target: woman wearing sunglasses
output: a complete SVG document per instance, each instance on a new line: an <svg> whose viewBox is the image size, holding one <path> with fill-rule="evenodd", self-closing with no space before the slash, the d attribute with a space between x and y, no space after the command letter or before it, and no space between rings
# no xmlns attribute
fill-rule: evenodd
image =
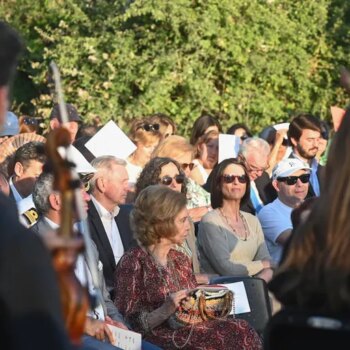
<svg viewBox="0 0 350 350"><path fill-rule="evenodd" d="M186 195L187 191L186 186L187 180L179 163L171 158L159 157L155 157L145 166L138 179L136 185L136 199L142 190L151 185L155 185L160 184L166 186L175 191L184 193ZM209 283L209 278L207 275L199 274L200 271L196 245L195 228L192 220L190 220L190 229L187 237L183 244L176 247L176 249L184 253L192 259L193 271L196 275L197 281L199 283Z"/></svg>
<svg viewBox="0 0 350 350"><path fill-rule="evenodd" d="M187 208L191 217L194 222L197 222L211 209L210 204L210 195L206 190L189 177L196 166L193 161L194 152L194 148L184 137L173 135L163 140L153 152L152 157L166 157L174 159L180 164L181 168L186 176L187 182L186 181L187 199Z"/></svg>
<svg viewBox="0 0 350 350"><path fill-rule="evenodd" d="M210 212L203 217L199 226L198 245L200 256L200 264L203 272L231 276L256 276L268 281L272 278L271 259L267 249L260 223L256 217L248 213L240 211L240 204L249 198L250 190L250 184L248 174L244 164L238 159L231 158L223 161L215 168L211 190L211 202L214 210Z"/></svg>

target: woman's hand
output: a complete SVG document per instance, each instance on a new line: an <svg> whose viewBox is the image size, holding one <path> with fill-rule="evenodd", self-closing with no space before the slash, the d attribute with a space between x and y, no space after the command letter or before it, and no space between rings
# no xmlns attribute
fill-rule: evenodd
<svg viewBox="0 0 350 350"><path fill-rule="evenodd" d="M170 294L166 299L164 304L163 304L166 311L169 312L169 316L176 311L176 310L180 305L182 301L186 301L188 297L189 292L186 288L186 290L181 290L177 292Z"/></svg>

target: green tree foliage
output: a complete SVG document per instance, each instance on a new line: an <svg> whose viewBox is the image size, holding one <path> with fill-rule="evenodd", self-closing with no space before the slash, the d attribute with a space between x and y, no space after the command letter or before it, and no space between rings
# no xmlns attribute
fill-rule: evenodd
<svg viewBox="0 0 350 350"><path fill-rule="evenodd" d="M312 0L304 1L282 0L82 0L7 0L0 3L0 15L22 33L27 47L16 86L15 102L18 109L34 108L36 113L47 118L52 104L48 80L48 63L54 59L61 69L67 101L75 103L88 121L97 114L105 121L113 118L121 127L126 127L132 117L158 112L166 113L173 117L183 133L188 133L195 119L204 111L217 115L225 128L235 122L246 122L255 132L268 124L288 120L291 113L302 111L314 112L324 118L329 117L329 106L335 104L344 104L346 97L338 85L339 65L347 65L349 41L349 20L350 6L346 0Z"/></svg>

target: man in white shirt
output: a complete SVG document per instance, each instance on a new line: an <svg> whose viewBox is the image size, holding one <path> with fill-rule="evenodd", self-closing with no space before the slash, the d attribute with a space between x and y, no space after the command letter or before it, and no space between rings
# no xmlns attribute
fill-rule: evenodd
<svg viewBox="0 0 350 350"><path fill-rule="evenodd" d="M284 159L275 166L272 173L272 184L277 192L278 198L271 203L264 206L258 214L258 218L261 224L265 237L266 243L273 260L277 265L280 261L283 249L291 234L292 229L291 214L292 210L301 204L304 200L308 192L310 175L310 168L298 159Z"/></svg>
<svg viewBox="0 0 350 350"><path fill-rule="evenodd" d="M126 170L126 162L111 156L101 156L93 160L91 164L97 170L90 182L91 194L91 201L89 202L88 217L90 226L91 236L97 247L100 258L103 264L105 278L108 290L112 291L115 283L114 278L114 272L117 264L125 251L129 249L134 243L131 232L119 228L124 227L123 221L129 220L127 212L126 214L118 207L125 203L128 190L128 174Z"/></svg>

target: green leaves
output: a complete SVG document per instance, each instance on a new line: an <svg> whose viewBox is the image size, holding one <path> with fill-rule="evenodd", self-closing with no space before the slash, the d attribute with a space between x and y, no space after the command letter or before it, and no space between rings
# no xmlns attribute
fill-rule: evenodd
<svg viewBox="0 0 350 350"><path fill-rule="evenodd" d="M22 83L18 82L15 104L27 112L28 107L47 118L51 106L47 78L48 64L54 58L60 67L67 101L75 104L87 121L97 114L104 120L114 119L123 127L133 117L154 112L164 112L172 116L179 125L180 132L189 132L194 120L203 110L225 116L221 121L225 128L238 121L246 122L255 132L269 124L287 120L294 111L314 112L324 118L329 117L329 106L335 104L344 105L346 101L343 93L338 87L338 68L340 64L348 65L350 6L347 1L335 0L303 1L281 0L139 0L129 1L91 0L41 1L19 0L0 3L0 16L6 19L23 34L28 49L20 66ZM33 87L28 94L28 84Z"/></svg>

